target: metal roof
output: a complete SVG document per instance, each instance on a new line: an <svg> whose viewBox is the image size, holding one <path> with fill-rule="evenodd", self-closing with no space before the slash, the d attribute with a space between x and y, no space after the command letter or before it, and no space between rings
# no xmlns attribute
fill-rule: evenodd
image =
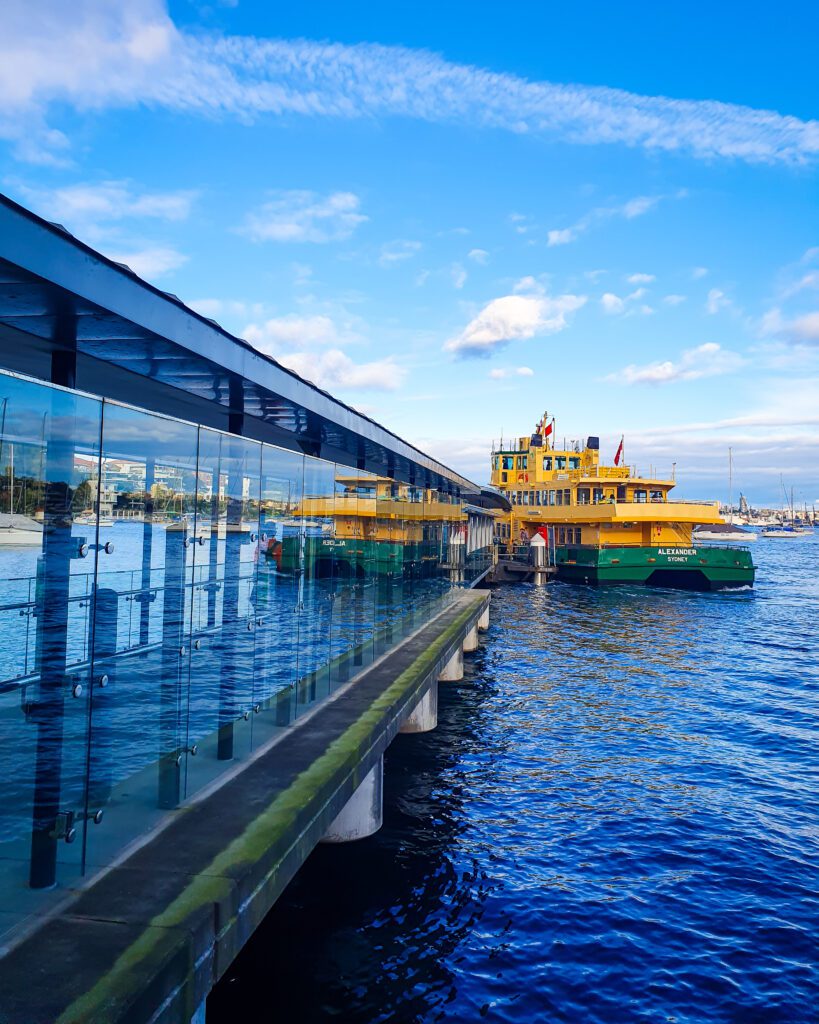
<svg viewBox="0 0 819 1024"><path fill-rule="evenodd" d="M148 409L222 427L239 422L243 434L341 462L351 466L434 486L475 492L478 486L363 414L305 380L186 305L177 297L142 280L130 268L112 261L74 237L61 226L47 222L0 193L0 366L49 381L54 352L77 351L77 387L109 397L130 401Z"/></svg>

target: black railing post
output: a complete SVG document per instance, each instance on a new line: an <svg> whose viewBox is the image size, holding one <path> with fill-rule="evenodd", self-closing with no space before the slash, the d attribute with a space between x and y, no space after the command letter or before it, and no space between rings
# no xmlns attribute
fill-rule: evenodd
<svg viewBox="0 0 819 1024"><path fill-rule="evenodd" d="M179 804L181 789L180 730L181 726L182 666L189 663L188 636L185 630L185 572L188 541L186 535L187 527L184 522L170 525L165 531L165 566L160 694L160 737L158 791L158 805L167 810Z"/></svg>
<svg viewBox="0 0 819 1024"><path fill-rule="evenodd" d="M110 797L112 788L112 762L110 741L112 717L118 703L116 680L117 629L119 594L111 588L100 588L95 591L94 610L95 614L93 663L94 673L91 692L92 708L92 731L91 736L88 793L88 807L99 811ZM122 714L127 712L122 705Z"/></svg>
<svg viewBox="0 0 819 1024"><path fill-rule="evenodd" d="M43 551L38 567L36 606L38 630L37 668L40 680L31 716L37 725L29 880L31 887L37 889L47 888L56 884L57 836L57 818L61 812L64 715L68 629L70 566L72 556L78 552L78 539L72 538L71 485L74 469L74 440L59 435L53 427L46 451Z"/></svg>

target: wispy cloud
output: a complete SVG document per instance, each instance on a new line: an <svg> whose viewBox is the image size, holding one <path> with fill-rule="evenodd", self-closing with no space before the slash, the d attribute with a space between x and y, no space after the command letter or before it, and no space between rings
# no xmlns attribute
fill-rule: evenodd
<svg viewBox="0 0 819 1024"><path fill-rule="evenodd" d="M648 284L654 282L656 279L655 275L644 273L633 273L626 278L627 282L631 284L640 285Z"/></svg>
<svg viewBox="0 0 819 1024"><path fill-rule="evenodd" d="M89 225L147 218L164 221L182 221L188 218L193 204L199 194L196 190L184 190L157 192L145 189L133 182L125 180L108 180L95 183L78 183L52 189L36 188L12 178L8 183L37 212L48 219L57 221L72 229L85 230Z"/></svg>
<svg viewBox="0 0 819 1024"><path fill-rule="evenodd" d="M511 294L492 300L466 326L460 333L446 342L444 350L460 356L485 356L513 341L559 332L568 326L570 315L583 306L587 300L585 296L569 294L549 296L539 290L524 294Z"/></svg>
<svg viewBox="0 0 819 1024"><path fill-rule="evenodd" d="M301 352L287 354L277 357L282 364L318 386L328 390L359 390L396 391L405 379L406 371L391 358L357 364L341 350L331 349L320 354Z"/></svg>
<svg viewBox="0 0 819 1024"><path fill-rule="evenodd" d="M117 262L125 264L140 277L151 280L161 277L183 266L187 262L188 257L174 248L159 246L135 250L119 251L111 251L104 246L105 255Z"/></svg>
<svg viewBox="0 0 819 1024"><path fill-rule="evenodd" d="M731 306L731 301L721 289L714 288L709 290L706 302L706 312L710 315L715 315L725 308Z"/></svg>
<svg viewBox="0 0 819 1024"><path fill-rule="evenodd" d="M253 346L320 387L333 390L396 390L403 382L407 372L392 357L366 362L357 363L338 346L360 343L363 338L348 324L339 325L332 317L321 314L301 316L291 314L248 324L242 334Z"/></svg>
<svg viewBox="0 0 819 1024"><path fill-rule="evenodd" d="M685 350L677 361L670 360L654 362L640 366L632 364L609 376L605 380L628 384L652 384L656 385L681 381L689 381L733 372L744 364L744 358L737 353L722 349L720 345L713 343L707 343L691 349Z"/></svg>
<svg viewBox="0 0 819 1024"><path fill-rule="evenodd" d="M685 154L700 159L727 158L751 162L801 164L819 155L819 123L777 113L709 100L689 100L643 95L602 87L539 82L451 62L427 51L370 44L353 45L186 33L173 24L161 0L138 0L114 6L104 0L82 0L70 5L53 0L34 18L29 0L5 0L0 55L0 134L16 144L19 157L58 152L66 144L45 121L55 104L68 104L85 111L144 105L186 113L249 120L265 114L339 118L410 117L426 121L498 128L517 133L529 133L576 144L616 144Z"/></svg>
<svg viewBox="0 0 819 1024"><path fill-rule="evenodd" d="M351 192L336 192L323 196L309 190L284 190L272 194L270 199L257 209L250 212L239 230L253 241L325 243L347 239L359 224L366 222L368 218L360 212L360 198Z"/></svg>
<svg viewBox="0 0 819 1024"><path fill-rule="evenodd" d="M467 272L461 264L456 262L450 267L450 275L453 286L457 289L462 289L468 278Z"/></svg>
<svg viewBox="0 0 819 1024"><path fill-rule="evenodd" d="M480 248L474 248L467 253L467 258L476 263L484 266L488 261L489 257L488 251Z"/></svg>
<svg viewBox="0 0 819 1024"><path fill-rule="evenodd" d="M531 367L524 366L513 368L495 368L489 371L489 375L490 379L499 380L506 379L512 376L525 377L534 377L534 371Z"/></svg>
<svg viewBox="0 0 819 1024"><path fill-rule="evenodd" d="M767 312L762 318L761 327L761 333L766 336L775 336L796 344L809 345L819 344L819 311L811 312L789 319L783 315L781 310L776 307Z"/></svg>
<svg viewBox="0 0 819 1024"><path fill-rule="evenodd" d="M662 301L666 304L673 307L681 304L686 301L687 297L680 294L670 294L665 296L664 296Z"/></svg>
<svg viewBox="0 0 819 1024"><path fill-rule="evenodd" d="M643 287L639 287L629 294L623 297L611 292L604 293L600 300L603 311L610 315L617 315L627 313L632 314L637 313L648 315L654 313L654 308L640 301L647 295L647 290ZM638 277L646 275L634 275Z"/></svg>
<svg viewBox="0 0 819 1024"><path fill-rule="evenodd" d="M579 219L574 225L565 228L549 230L547 236L547 246L553 247L572 243L596 225L614 219L620 218L630 220L646 214L668 196L657 195L655 196L639 196L618 205L596 207ZM681 189L673 198L682 198L687 194ZM651 275L632 275L637 278L648 277L649 281L654 279Z"/></svg>
<svg viewBox="0 0 819 1024"><path fill-rule="evenodd" d="M411 258L421 250L422 246L420 242L413 240L396 240L383 244L379 257L379 263L383 266L388 266Z"/></svg>

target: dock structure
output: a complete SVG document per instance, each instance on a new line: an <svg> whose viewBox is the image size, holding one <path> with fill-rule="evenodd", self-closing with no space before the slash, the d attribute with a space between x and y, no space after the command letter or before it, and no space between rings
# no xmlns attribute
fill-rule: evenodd
<svg viewBox="0 0 819 1024"><path fill-rule="evenodd" d="M476 485L86 245L0 196L0 761L5 795L0 812L0 1023L203 1021L207 995L317 843L356 841L381 825L383 753L397 732L424 732L436 725L438 687L463 676L463 662L489 624L489 592L478 587L492 567L492 509Z"/></svg>

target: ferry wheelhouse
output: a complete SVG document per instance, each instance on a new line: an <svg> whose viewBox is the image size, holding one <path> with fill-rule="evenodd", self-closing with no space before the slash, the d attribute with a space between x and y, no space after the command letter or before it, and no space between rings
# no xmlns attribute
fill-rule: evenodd
<svg viewBox="0 0 819 1024"><path fill-rule="evenodd" d="M601 465L599 438L594 436L554 446L554 423L544 415L533 433L493 449L491 482L509 501L512 509L496 522L496 542L508 548L534 544L545 549L561 580L591 584L630 583L709 590L753 585L755 571L750 552L740 547L697 545L692 536L694 526L722 523L718 501L679 501L668 497L675 480L641 475L622 462L622 442L612 465Z"/></svg>

